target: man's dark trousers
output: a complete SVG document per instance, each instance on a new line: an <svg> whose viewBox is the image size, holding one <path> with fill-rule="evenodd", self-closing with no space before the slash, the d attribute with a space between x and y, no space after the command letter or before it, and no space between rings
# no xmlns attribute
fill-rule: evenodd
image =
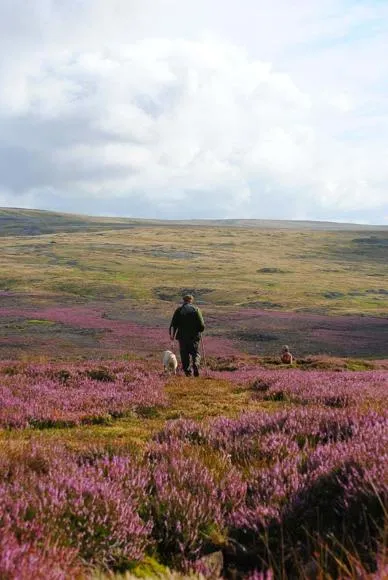
<svg viewBox="0 0 388 580"><path fill-rule="evenodd" d="M193 372L194 376L199 376L200 354L199 350L200 344L200 339L185 339L181 338L183 339L179 339L180 355L183 369L187 377L191 375L190 358L192 359L192 364Z"/></svg>

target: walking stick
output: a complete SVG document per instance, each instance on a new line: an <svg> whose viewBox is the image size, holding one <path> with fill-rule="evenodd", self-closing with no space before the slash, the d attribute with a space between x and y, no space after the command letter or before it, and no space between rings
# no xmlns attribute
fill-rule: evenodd
<svg viewBox="0 0 388 580"><path fill-rule="evenodd" d="M176 329L171 336L171 332L170 334L170 349L175 355L175 341Z"/></svg>
<svg viewBox="0 0 388 580"><path fill-rule="evenodd" d="M205 353L204 343L203 338L201 333L200 340L200 342L202 351L202 355L204 363L204 368L206 376L207 374L206 356Z"/></svg>

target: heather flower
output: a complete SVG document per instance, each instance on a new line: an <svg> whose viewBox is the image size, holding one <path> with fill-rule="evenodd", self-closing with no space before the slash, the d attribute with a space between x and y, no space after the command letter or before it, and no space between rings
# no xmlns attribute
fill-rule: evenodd
<svg viewBox="0 0 388 580"><path fill-rule="evenodd" d="M35 542L38 547L46 540L57 543L61 547L76 548L80 558L87 562L112 567L125 566L142 559L146 548L151 546L150 535L153 523L143 521L140 515L145 499L144 490L148 481L146 473L140 467L138 471L128 458L103 459L92 465L79 465L74 457L56 447L45 472L37 471L26 462L16 471L8 470L9 477L0 484L0 528L6 533L15 536L22 545Z"/></svg>
<svg viewBox="0 0 388 580"><path fill-rule="evenodd" d="M158 462L153 464L150 488L149 492L151 496L151 515L154 522L153 536L157 542L161 557L173 561L178 561L187 558L192 560L196 559L205 545L211 541L212 533L217 531L222 525L222 510L214 479L211 473L202 463L195 459L185 457L182 451L177 452L177 447L173 446L172 451L168 451L158 458Z"/></svg>
<svg viewBox="0 0 388 580"><path fill-rule="evenodd" d="M70 426L85 423L97 423L106 422L112 419L149 408L166 405L166 400L163 392L164 380L157 372L148 370L142 363L115 364L111 363L104 367L94 363L86 365L69 365L65 368L61 365L30 365L20 368L17 374L1 374L0 364L0 426L17 428L34 427Z"/></svg>
<svg viewBox="0 0 388 580"><path fill-rule="evenodd" d="M14 534L7 532L0 539L0 579L5 580L65 580L69 578L80 579L84 577L83 571L78 559L78 554L76 550L65 548L46 542L39 546L36 542L20 543Z"/></svg>
<svg viewBox="0 0 388 580"><path fill-rule="evenodd" d="M234 371L235 382L249 387L255 379L264 381L267 387L253 394L262 398L277 392L295 403L271 412L245 413L235 419L222 417L201 423L190 420L169 421L147 446L144 457L136 461L123 450L106 452L93 446L75 454L53 445L10 445L0 453L0 533L4 555L0 555L0 570L13 579L19 566L20 578L37 577L48 569L52 553L52 569L59 578L76 577L81 565L102 567L106 570L126 570L150 552L165 562L210 578L205 554L222 550L227 562L250 578L271 578L279 573L292 577L314 560L316 550L327 548L326 570L335 577L338 570L337 557L351 570L350 558L359 558L360 569L371 575L381 569L382 533L388 500L388 415L371 401L383 402L387 378L381 373L270 372L244 368ZM71 365L26 365L1 373L0 401L8 403L0 409L0 421L5 426L41 426L109 420L127 413L140 413L143 406L164 405L162 377L139 362Z"/></svg>
<svg viewBox="0 0 388 580"><path fill-rule="evenodd" d="M207 428L202 424L191 420L179 419L172 421L168 421L162 431L161 431L155 436L155 440L159 441L160 443L175 440L187 441L191 443L200 444L206 443L208 439Z"/></svg>
<svg viewBox="0 0 388 580"><path fill-rule="evenodd" d="M265 571L261 571L255 570L246 577L246 580L273 580L274 576L273 571L270 569Z"/></svg>

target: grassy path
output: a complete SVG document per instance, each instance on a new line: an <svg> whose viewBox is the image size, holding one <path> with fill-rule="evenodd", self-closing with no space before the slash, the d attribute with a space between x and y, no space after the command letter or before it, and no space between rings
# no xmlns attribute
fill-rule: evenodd
<svg viewBox="0 0 388 580"><path fill-rule="evenodd" d="M40 429L8 430L0 430L0 441L6 442L17 445L24 441L55 442L68 444L71 448L112 447L119 447L141 449L146 441L162 428L166 421L181 418L188 418L196 420L204 420L222 415L231 417L236 416L245 411L253 411L261 409L272 410L282 404L280 403L257 401L252 400L250 391L228 380L203 376L199 378L171 377L165 386L168 402L168 407L153 409L144 416L132 415L114 420L110 424L96 425L85 425L77 427Z"/></svg>

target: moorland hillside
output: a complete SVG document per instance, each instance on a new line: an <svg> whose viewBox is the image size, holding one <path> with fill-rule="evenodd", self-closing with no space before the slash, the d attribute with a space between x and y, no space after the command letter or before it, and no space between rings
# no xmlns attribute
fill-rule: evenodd
<svg viewBox="0 0 388 580"><path fill-rule="evenodd" d="M387 576L387 440L388 298L387 229L327 224L250 222L175 223L75 216L25 210L1 210L0 223L0 579L53 578L102 579L158 578L162 580L278 580L316 578L361 578L376 580ZM167 339L170 317L183 292L193 292L204 313L206 327L199 378L169 375L162 370L161 352L172 344ZM297 357L292 365L279 364L279 349L286 342Z"/></svg>
<svg viewBox="0 0 388 580"><path fill-rule="evenodd" d="M36 345L39 335L41 350L58 341L65 350L74 345L92 350L120 330L124 347L136 347L135 332L130 343L123 333L123 324L129 323L152 329L165 328L182 292L189 291L194 293L208 320L208 336L228 340L241 351L252 354L267 355L277 352L282 343L290 343L299 355L324 354L343 356L387 357L388 271L388 228L311 222L278 222L258 220L237 220L194 222L169 222L81 216L31 210L3 209L0 213L0 288L2 313L0 335L4 349L14 354L29 345ZM160 352L159 334L153 348ZM143 348L152 350L152 341Z"/></svg>

